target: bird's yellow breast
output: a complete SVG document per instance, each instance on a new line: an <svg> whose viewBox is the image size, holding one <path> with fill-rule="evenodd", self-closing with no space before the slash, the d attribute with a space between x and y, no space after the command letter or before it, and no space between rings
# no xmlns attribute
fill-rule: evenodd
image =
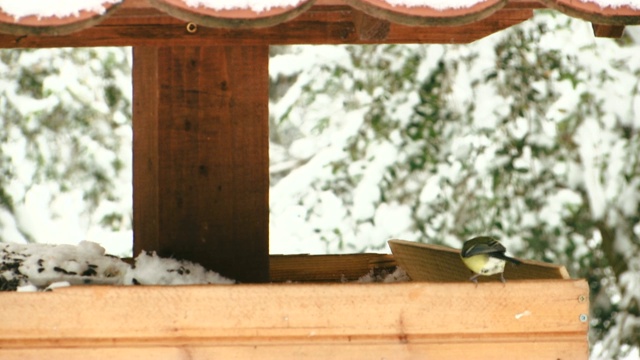
<svg viewBox="0 0 640 360"><path fill-rule="evenodd" d="M490 275L501 273L504 271L505 261L503 260L491 257L486 254L479 254L467 258L461 257L462 260L467 267L472 271L477 274L489 276Z"/></svg>

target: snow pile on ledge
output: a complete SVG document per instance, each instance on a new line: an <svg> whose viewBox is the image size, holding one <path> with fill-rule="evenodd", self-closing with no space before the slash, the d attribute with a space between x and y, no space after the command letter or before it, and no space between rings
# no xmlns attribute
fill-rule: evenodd
<svg viewBox="0 0 640 360"><path fill-rule="evenodd" d="M232 284L236 281L224 277L214 271L210 271L198 264L183 260L179 260L168 258L161 258L154 252L142 252L135 260L135 265L125 274L124 281L125 284L158 285L176 285L199 284Z"/></svg>
<svg viewBox="0 0 640 360"><path fill-rule="evenodd" d="M581 2L588 3L593 3L597 5L602 9L609 8L616 9L621 7L626 6L635 10L640 10L640 0L580 0Z"/></svg>
<svg viewBox="0 0 640 360"><path fill-rule="evenodd" d="M207 270L200 265L190 262L158 257L155 253L143 252L135 260L135 266L130 265L116 257L105 254L105 249L93 242L83 241L76 245L26 244L5 243L0 245L0 290L34 291L49 288L52 284L67 283L71 285L89 284L136 285L229 284L235 281L223 277L217 273Z"/></svg>
<svg viewBox="0 0 640 360"><path fill-rule="evenodd" d="M406 271L399 266L398 266L391 272L384 270L380 271L372 270L367 274L359 278L356 282L363 283L383 283L406 282L411 281L411 279L406 272Z"/></svg>
<svg viewBox="0 0 640 360"><path fill-rule="evenodd" d="M224 1L218 0L182 0L186 5L193 8L202 7L219 11L222 10L249 9L258 13L276 8L295 7L303 1L301 0L228 0Z"/></svg>
<svg viewBox="0 0 640 360"><path fill-rule="evenodd" d="M437 0L384 0L389 4L393 6L402 6L410 8L415 7L427 7L438 10L442 11L446 10L457 9L469 8L488 0L451 0L447 1Z"/></svg>
<svg viewBox="0 0 640 360"><path fill-rule="evenodd" d="M429 7L434 9L443 11L445 10L469 8L488 0L451 0L447 1L437 0L384 0L389 4L393 6L404 6L409 8L416 7ZM621 7L626 6L636 10L640 10L640 0L578 0L585 3L594 3L603 9L610 8L616 9Z"/></svg>

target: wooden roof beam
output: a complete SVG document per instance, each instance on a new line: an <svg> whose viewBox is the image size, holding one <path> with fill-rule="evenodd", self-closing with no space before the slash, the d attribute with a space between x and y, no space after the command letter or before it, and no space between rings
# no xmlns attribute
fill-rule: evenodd
<svg viewBox="0 0 640 360"><path fill-rule="evenodd" d="M294 19L275 26L258 29L235 29L198 27L198 31L191 33L186 30L187 22L177 19L150 6L146 0L126 0L113 14L98 25L71 34L59 36L37 36L0 34L0 48L82 47L105 46L168 46L177 45L210 46L245 45L334 44L413 43L468 43L522 22L533 16L533 8L541 7L539 3L532 1L511 0L507 6L486 18L470 24L461 26L408 26L391 23L385 39L368 38L359 34L357 28L356 11L341 1L331 0L320 0L310 9Z"/></svg>
<svg viewBox="0 0 640 360"><path fill-rule="evenodd" d="M384 41L388 36L390 28L390 21L379 19L371 16L360 11L353 11L354 22L355 28L360 40L367 41Z"/></svg>

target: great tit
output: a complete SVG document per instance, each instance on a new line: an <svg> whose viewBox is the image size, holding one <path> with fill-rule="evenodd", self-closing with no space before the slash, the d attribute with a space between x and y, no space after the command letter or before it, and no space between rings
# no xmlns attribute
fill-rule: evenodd
<svg viewBox="0 0 640 360"><path fill-rule="evenodd" d="M503 274L506 260L516 265L522 264L519 260L510 257L505 255L506 249L502 244L492 237L484 236L480 236L471 239L464 242L460 255L463 262L469 269L476 274L469 279L477 284L477 278L481 275L488 276L500 273L502 282L505 283L504 275Z"/></svg>

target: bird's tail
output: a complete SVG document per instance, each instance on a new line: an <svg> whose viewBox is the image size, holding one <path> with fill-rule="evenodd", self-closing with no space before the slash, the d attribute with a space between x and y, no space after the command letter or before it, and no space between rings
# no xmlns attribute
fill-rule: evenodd
<svg viewBox="0 0 640 360"><path fill-rule="evenodd" d="M490 254L490 256L504 260L512 263L515 265L519 265L522 263L521 261L511 257L507 256L502 253L492 253L494 254Z"/></svg>

